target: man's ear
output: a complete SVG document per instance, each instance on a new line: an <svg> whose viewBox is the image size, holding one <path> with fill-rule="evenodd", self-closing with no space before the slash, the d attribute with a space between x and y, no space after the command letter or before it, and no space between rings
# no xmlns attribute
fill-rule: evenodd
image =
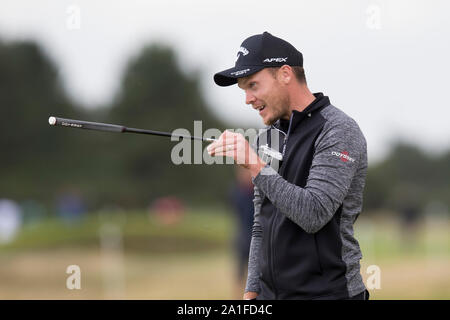
<svg viewBox="0 0 450 320"><path fill-rule="evenodd" d="M290 83L292 79L293 73L292 69L291 67L287 65L282 65L284 66L281 66L279 70L278 70L281 82L286 85Z"/></svg>

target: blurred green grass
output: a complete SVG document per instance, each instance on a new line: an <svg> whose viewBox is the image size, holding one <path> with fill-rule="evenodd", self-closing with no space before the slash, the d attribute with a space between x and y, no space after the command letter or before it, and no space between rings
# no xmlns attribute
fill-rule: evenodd
<svg viewBox="0 0 450 320"><path fill-rule="evenodd" d="M444 217L429 218L418 222L413 226L403 225L394 212L386 212L385 214L375 215L360 218L356 223L354 227L355 231L355 235L362 249L363 255L371 259L382 260L396 260L403 257L417 258L430 256L437 257L450 257L450 224L448 219Z"/></svg>
<svg viewBox="0 0 450 320"><path fill-rule="evenodd" d="M233 213L224 208L194 208L187 211L177 224L165 224L153 213L141 211L115 212L94 212L75 224L69 225L55 218L49 218L37 224L25 227L18 235L14 242L0 246L0 298L13 299L99 299L103 298L142 299L221 299L240 298L233 293L235 265L231 242L235 230ZM381 270L381 289L370 290L372 299L450 299L450 248L448 219L428 219L414 228L407 228L398 221L392 213L361 216L355 224L355 233L362 250L361 273L365 282L369 276L367 266L378 265ZM78 264L82 267L84 288L79 293L65 288L65 268L71 264ZM102 251L101 236L103 226L114 226L120 229L122 235L121 250L106 248L106 253ZM126 289L113 291L107 283L104 275L111 273L114 265L122 265L123 271L116 271L110 278L123 277Z"/></svg>
<svg viewBox="0 0 450 320"><path fill-rule="evenodd" d="M69 224L56 217L47 218L38 223L24 227L13 242L0 246L0 250L6 252L11 251L37 249L48 249L62 247L89 247L98 248L100 234L102 225L116 226L120 229L126 250L148 250L163 253L167 251L185 250L188 245L191 249L224 248L227 244L232 228L232 221L229 213L220 208L205 208L194 210L189 210L183 214L179 222L172 224L166 224L153 213L141 211L119 212L110 213L98 212L91 213L81 219ZM148 246L142 245L144 241Z"/></svg>

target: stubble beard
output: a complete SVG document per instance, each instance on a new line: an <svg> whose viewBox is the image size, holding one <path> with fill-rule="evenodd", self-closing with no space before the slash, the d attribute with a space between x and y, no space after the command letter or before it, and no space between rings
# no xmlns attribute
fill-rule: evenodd
<svg viewBox="0 0 450 320"><path fill-rule="evenodd" d="M263 118L263 123L267 126L269 126L273 124L279 119L285 117L289 117L287 110L289 110L289 104L290 106L289 98L287 97L280 97L276 102L271 105L277 106L277 107L273 109L273 115L265 121Z"/></svg>

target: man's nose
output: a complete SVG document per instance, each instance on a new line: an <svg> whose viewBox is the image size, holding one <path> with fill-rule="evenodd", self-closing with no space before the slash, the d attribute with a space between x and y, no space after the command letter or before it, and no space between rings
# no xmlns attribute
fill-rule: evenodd
<svg viewBox="0 0 450 320"><path fill-rule="evenodd" d="M248 91L246 91L246 104L251 104L255 102L256 100L255 96L254 96Z"/></svg>

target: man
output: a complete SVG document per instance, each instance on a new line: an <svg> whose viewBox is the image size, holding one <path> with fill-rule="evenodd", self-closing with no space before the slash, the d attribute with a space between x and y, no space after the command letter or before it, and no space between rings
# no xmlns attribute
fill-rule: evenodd
<svg viewBox="0 0 450 320"><path fill-rule="evenodd" d="M311 94L304 76L302 54L287 42L265 32L246 39L240 47L235 67L216 74L213 79L219 86L227 86L236 83L246 93L246 103L251 105L257 111L268 128L258 139L268 136L266 145L257 142L257 153L251 148L245 138L241 135L226 131L207 148L210 155L233 157L236 162L250 171L255 188L255 208L245 299L368 299L368 293L361 278L359 261L362 257L358 242L353 235L353 225L362 209L362 198L367 168L366 141L356 122L330 103L329 98L320 93ZM271 156L261 159L258 153L261 149ZM274 139L272 133L281 132L280 137ZM279 142L280 150L273 150Z"/></svg>

